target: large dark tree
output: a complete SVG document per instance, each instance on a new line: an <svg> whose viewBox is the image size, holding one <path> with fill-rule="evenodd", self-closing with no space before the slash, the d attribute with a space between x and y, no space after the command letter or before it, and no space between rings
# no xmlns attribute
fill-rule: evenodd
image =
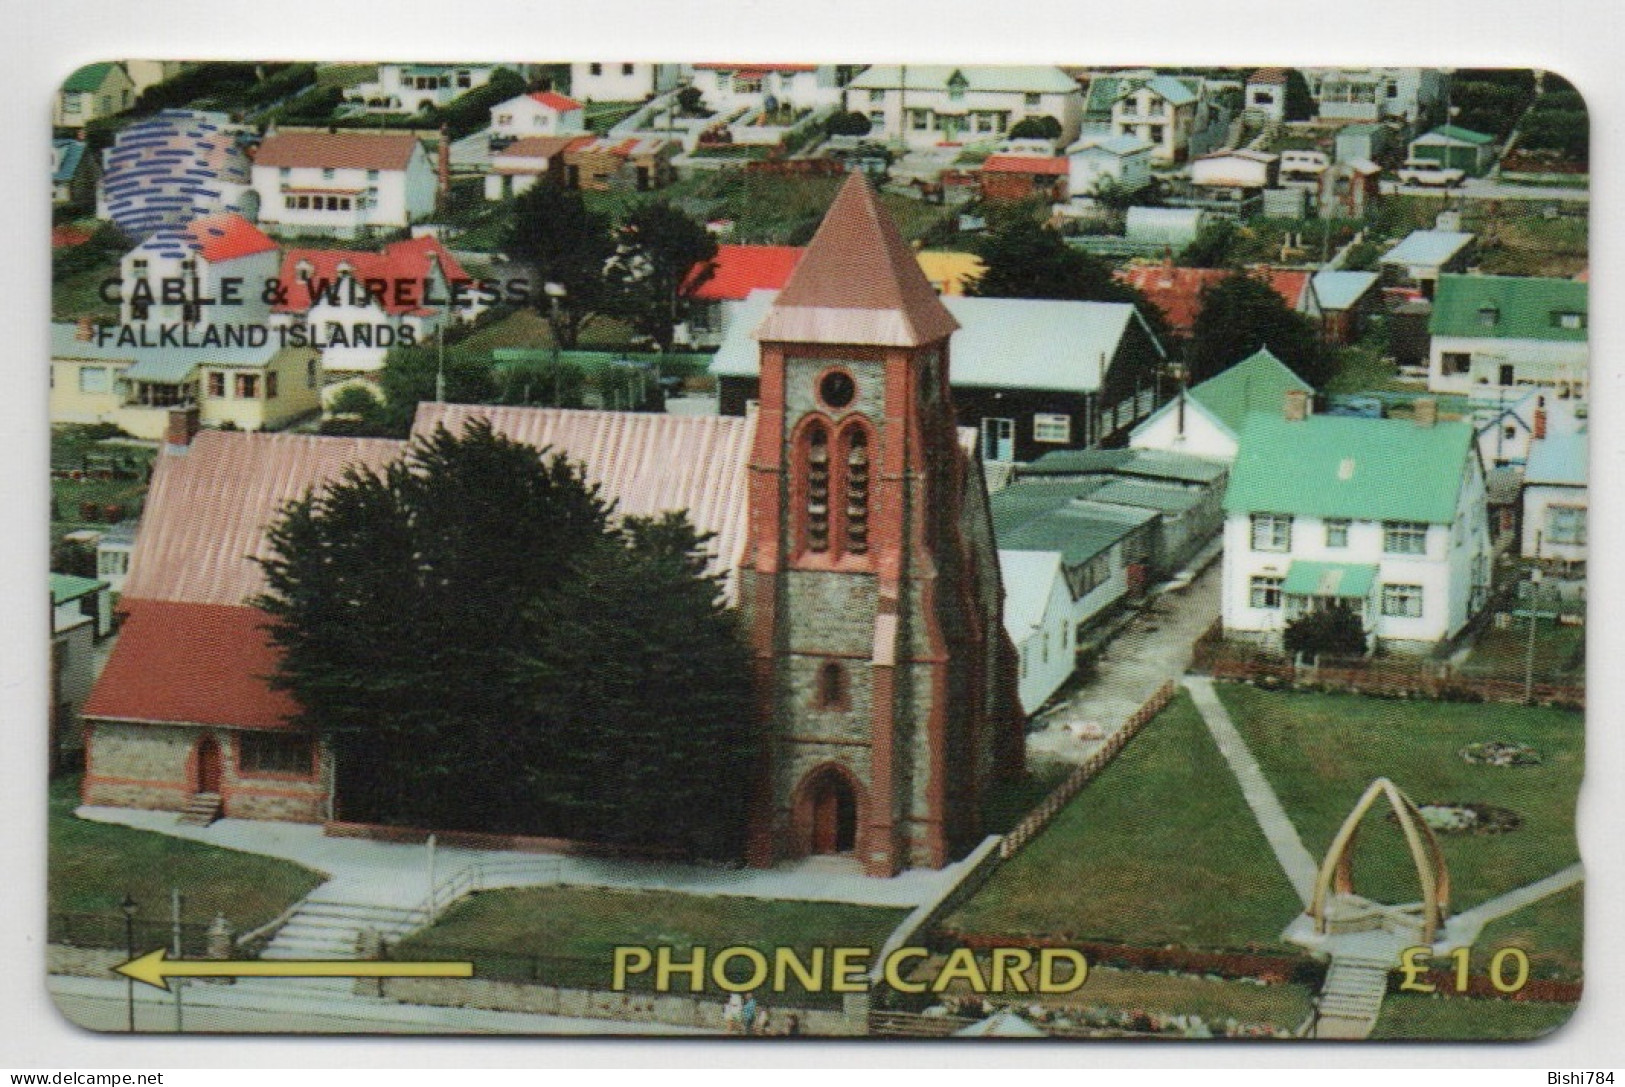
<svg viewBox="0 0 1625 1087"><path fill-rule="evenodd" d="M548 321L557 344L564 349L574 349L586 324L606 311L613 300L603 270L616 249L608 218L588 209L580 193L542 182L523 193L515 202L514 216L504 245L511 258L531 266L539 281L532 301Z"/></svg>
<svg viewBox="0 0 1625 1087"><path fill-rule="evenodd" d="M609 273L617 294L616 310L637 332L655 342L663 350L671 349L675 324L680 319L678 290L691 268L717 254L716 242L703 225L664 201L641 205L628 216L621 227L616 255L609 262Z"/></svg>
<svg viewBox="0 0 1625 1087"><path fill-rule="evenodd" d="M1303 379L1319 388L1328 378L1328 360L1320 338L1308 318L1290 309L1282 297L1266 282L1239 271L1203 289L1201 307L1193 326L1189 355L1192 382L1202 382L1265 347Z"/></svg>
<svg viewBox="0 0 1625 1087"><path fill-rule="evenodd" d="M266 592L255 602L271 615L271 637L283 652L275 683L297 697L300 722L325 739L335 753L339 814L345 818L436 828L553 835L717 857L739 855L751 751L749 670L741 642L698 553L702 542L681 516L615 525L608 506L568 460L504 438L479 421L457 436L443 430L415 442L404 459L382 472L359 470L289 506L270 530Z"/></svg>
<svg viewBox="0 0 1625 1087"><path fill-rule="evenodd" d="M1288 122L1313 120L1317 109L1306 79L1298 69L1290 68L1286 70L1284 117Z"/></svg>
<svg viewBox="0 0 1625 1087"><path fill-rule="evenodd" d="M384 401L365 417L384 433L399 437L407 436L419 402L440 400L450 403L490 403L496 395L496 385L489 359L452 348L441 349L430 345L392 348L386 355L379 381Z"/></svg>

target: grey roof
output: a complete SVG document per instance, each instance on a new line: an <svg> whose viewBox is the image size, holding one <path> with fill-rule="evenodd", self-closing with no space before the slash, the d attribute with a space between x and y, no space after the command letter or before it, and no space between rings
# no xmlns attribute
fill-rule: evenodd
<svg viewBox="0 0 1625 1087"><path fill-rule="evenodd" d="M1059 551L1067 568L1076 567L1102 554L1160 516L1156 511L1074 499L1031 518L998 536L998 543L1001 549Z"/></svg>
<svg viewBox="0 0 1625 1087"><path fill-rule="evenodd" d="M1045 454L1019 471L1022 477L1082 476L1103 473L1149 479L1168 480L1193 484L1211 483L1229 471L1224 463L1183 453L1148 449L1089 449L1085 450L1058 450Z"/></svg>
<svg viewBox="0 0 1625 1087"><path fill-rule="evenodd" d="M1204 493L1196 488L1142 479L1108 478L1088 496L1091 501L1152 510L1167 513L1184 513L1204 501Z"/></svg>
<svg viewBox="0 0 1625 1087"><path fill-rule="evenodd" d="M1065 150L1069 156L1092 151L1097 151L1117 156L1123 156L1153 149L1154 145L1147 141L1132 135L1104 136L1097 133L1084 136Z"/></svg>
<svg viewBox="0 0 1625 1087"><path fill-rule="evenodd" d="M1160 208L1133 206L1128 209L1125 218L1125 236L1131 240L1184 243L1194 238L1200 230L1206 215L1200 208Z"/></svg>
<svg viewBox="0 0 1625 1087"><path fill-rule="evenodd" d="M53 180L58 183L68 182L73 178L85 153L86 145L78 140L65 139L53 141L53 146L57 153L57 160Z"/></svg>
<svg viewBox="0 0 1625 1087"><path fill-rule="evenodd" d="M1364 295L1375 286L1379 278L1375 272L1335 270L1323 270L1315 273L1312 280L1316 296L1323 310L1345 310L1351 307Z"/></svg>
<svg viewBox="0 0 1625 1087"><path fill-rule="evenodd" d="M1079 84L1059 68L1051 66L1013 66L889 65L872 65L847 85L854 89L896 89L905 88L922 90L946 89L956 71L967 81L967 90L990 92L1081 93Z"/></svg>
<svg viewBox="0 0 1625 1087"><path fill-rule="evenodd" d="M1473 240L1474 234L1464 232L1429 230L1419 230L1412 233L1381 257L1383 263L1420 266L1441 265L1448 261Z"/></svg>
<svg viewBox="0 0 1625 1087"><path fill-rule="evenodd" d="M1532 443L1523 477L1526 485L1546 485L1585 486L1587 482L1587 437L1584 433L1564 436L1550 436Z"/></svg>
<svg viewBox="0 0 1625 1087"><path fill-rule="evenodd" d="M1155 344L1155 338L1132 304L1118 303L944 296L941 300L960 327L950 341L950 381L956 387L1018 388L1073 392L1095 392L1101 387L1104 370L1113 360L1132 321L1138 321ZM779 292L755 289L742 304L709 369L713 375L754 377L759 375L759 346L754 334Z"/></svg>

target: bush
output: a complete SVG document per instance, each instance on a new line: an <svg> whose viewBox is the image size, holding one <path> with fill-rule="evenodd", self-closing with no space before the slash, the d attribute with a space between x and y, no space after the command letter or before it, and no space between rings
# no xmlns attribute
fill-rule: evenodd
<svg viewBox="0 0 1625 1087"><path fill-rule="evenodd" d="M863 137L870 133L872 125L868 117L859 112L842 112L838 111L825 121L825 130L828 135Z"/></svg>
<svg viewBox="0 0 1625 1087"><path fill-rule="evenodd" d="M1011 127L1008 133L1009 139L1056 139L1061 135L1062 126L1056 118L1047 115L1025 118Z"/></svg>
<svg viewBox="0 0 1625 1087"><path fill-rule="evenodd" d="M52 547L50 568L52 572L75 576L92 578L97 576L97 558L95 548L86 544L65 540L58 540Z"/></svg>

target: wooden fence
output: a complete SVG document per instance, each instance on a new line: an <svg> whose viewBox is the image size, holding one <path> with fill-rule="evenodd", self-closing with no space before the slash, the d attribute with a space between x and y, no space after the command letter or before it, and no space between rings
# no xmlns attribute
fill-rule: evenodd
<svg viewBox="0 0 1625 1087"><path fill-rule="evenodd" d="M1071 772L1066 779L1010 832L1004 837L999 850L1001 859L1008 859L1046 828L1063 807L1087 784L1096 777L1137 734L1172 700L1177 688L1173 680L1168 680L1106 740L1104 744Z"/></svg>

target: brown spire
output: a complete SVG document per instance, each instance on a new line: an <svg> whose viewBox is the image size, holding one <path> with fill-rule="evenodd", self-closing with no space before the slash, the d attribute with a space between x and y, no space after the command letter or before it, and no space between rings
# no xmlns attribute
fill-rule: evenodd
<svg viewBox="0 0 1625 1087"><path fill-rule="evenodd" d="M756 333L756 339L768 341L912 347L942 339L959 327L928 282L913 253L861 174L851 172L788 282Z"/></svg>

